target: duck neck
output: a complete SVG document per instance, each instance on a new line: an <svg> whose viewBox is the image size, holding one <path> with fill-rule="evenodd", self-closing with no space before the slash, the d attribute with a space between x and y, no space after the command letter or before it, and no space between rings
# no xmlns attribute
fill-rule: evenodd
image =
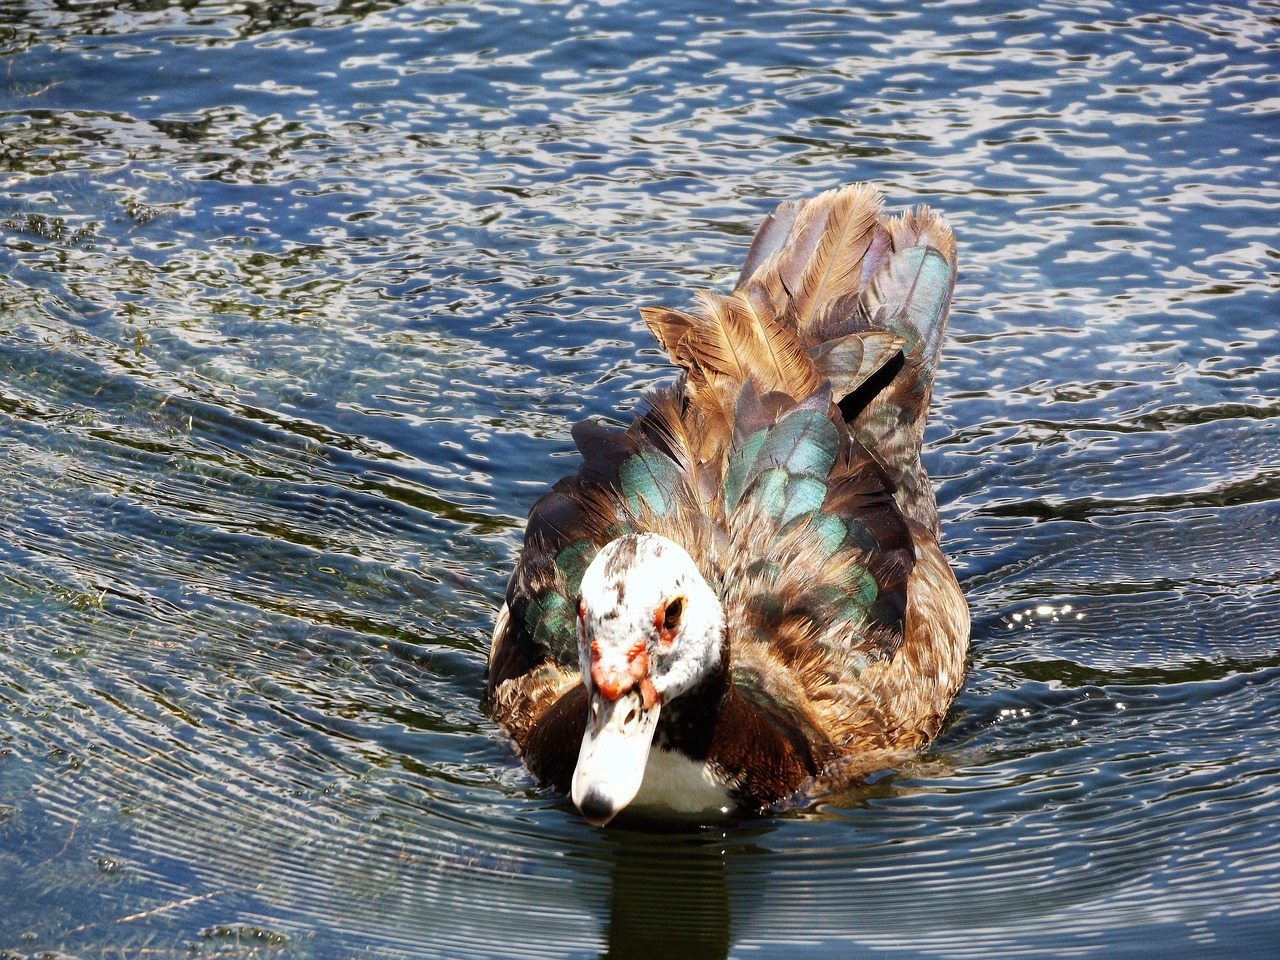
<svg viewBox="0 0 1280 960"><path fill-rule="evenodd" d="M737 693L729 679L727 649L722 645L723 654L716 666L692 687L663 706L660 720L654 742L655 748L680 752L692 759L702 761L709 757L726 705Z"/></svg>
<svg viewBox="0 0 1280 960"><path fill-rule="evenodd" d="M692 761L709 764L717 777L726 783L744 808L761 808L790 795L819 773L822 763L820 756L826 752L816 731L797 719L797 712L782 705L747 697L732 681L726 652L718 668L681 696L664 705L653 747L680 753Z"/></svg>

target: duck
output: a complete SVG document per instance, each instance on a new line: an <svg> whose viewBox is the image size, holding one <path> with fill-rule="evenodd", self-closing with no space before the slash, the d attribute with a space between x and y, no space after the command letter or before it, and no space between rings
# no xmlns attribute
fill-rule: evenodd
<svg viewBox="0 0 1280 960"><path fill-rule="evenodd" d="M698 291L691 309L643 306L639 315L677 369L674 382L648 390L640 414L623 430L584 420L570 430L581 462L532 504L519 553L494 622L487 667L486 707L540 785L572 801L586 822L602 827L620 814L680 819L759 814L846 790L898 768L933 741L964 678L970 630L969 608L941 545L936 495L922 462L923 437L957 273L956 240L941 217L925 206L889 216L875 186L853 184L778 204L757 229L731 292Z"/></svg>

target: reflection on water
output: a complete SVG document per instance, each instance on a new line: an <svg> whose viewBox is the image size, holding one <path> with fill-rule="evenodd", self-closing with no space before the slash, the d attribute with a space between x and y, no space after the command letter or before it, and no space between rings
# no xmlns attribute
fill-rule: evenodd
<svg viewBox="0 0 1280 960"><path fill-rule="evenodd" d="M1275 5L1259 0L1229 9L1193 3L822 7L626 4L0 5L0 791L0 952L8 956L727 956L1254 955L1280 931L1279 871L1280 469L1276 303L1280 267ZM529 504L572 464L568 425L585 414L625 420L645 386L670 375L635 310L732 277L757 220L776 200L859 179L876 180L896 209L927 201L943 210L961 240L961 277L928 450L948 543L975 615L972 673L939 744L915 765L853 794L766 820L679 831L587 828L560 799L537 793L481 709L487 635Z"/></svg>

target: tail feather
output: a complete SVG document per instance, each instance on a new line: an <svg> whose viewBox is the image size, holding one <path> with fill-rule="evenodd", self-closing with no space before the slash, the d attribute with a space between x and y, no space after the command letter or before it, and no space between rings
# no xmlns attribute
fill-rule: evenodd
<svg viewBox="0 0 1280 960"><path fill-rule="evenodd" d="M908 515L936 530L937 520L931 489L920 463L921 444L955 279L956 247L951 230L925 206L895 217L882 216L880 194L865 184L824 193L808 201L786 201L767 219L754 240L736 292L768 300L775 314L794 330L856 436L877 458L900 491L899 498Z"/></svg>
<svg viewBox="0 0 1280 960"><path fill-rule="evenodd" d="M876 238L880 217L881 195L868 185L856 185L838 190L828 191L806 202L782 204L760 229L748 255L748 266L755 266L750 274L740 278L737 292L751 291L770 302L775 315L784 319L808 346L816 342L812 331L830 304L864 287L863 260ZM790 225L785 236L781 236L783 225Z"/></svg>
<svg viewBox="0 0 1280 960"><path fill-rule="evenodd" d="M901 352L905 343L904 338L889 332L873 331L850 334L818 344L809 351L820 376L824 377L831 386L832 399L844 408L846 399L852 396L875 374L896 358ZM866 406L864 402L858 404L856 409ZM846 410L846 419L851 419L850 413Z"/></svg>
<svg viewBox="0 0 1280 960"><path fill-rule="evenodd" d="M902 338L902 365L887 385L868 399L860 411L844 410L858 439L877 456L898 488L897 496L906 514L938 534L935 496L920 459L924 430L955 277L954 267L936 247L913 246L895 254L875 278L862 301L868 325Z"/></svg>
<svg viewBox="0 0 1280 960"><path fill-rule="evenodd" d="M735 286L735 290L742 290L761 266L776 255L780 249L788 240L798 212L804 204L804 201L788 200L782 202L768 215L756 232Z"/></svg>
<svg viewBox="0 0 1280 960"><path fill-rule="evenodd" d="M956 243L952 232L942 219L927 206L921 205L911 211L890 219L884 224L895 250L903 250L913 246L923 246L935 248L954 269L956 261Z"/></svg>
<svg viewBox="0 0 1280 960"><path fill-rule="evenodd" d="M920 382L915 387L925 389L922 407L915 411L920 417L925 413L945 331L955 273L953 268L936 249L916 245L896 254L876 276L862 298L861 305L867 324L871 329L884 331L902 339L907 366L915 368Z"/></svg>
<svg viewBox="0 0 1280 960"><path fill-rule="evenodd" d="M696 390L704 383L716 394L721 405L731 408L734 395L750 378L764 391L780 391L796 398L808 395L821 384L816 368L793 329L778 323L768 302L752 292L721 296L703 292L698 295L700 309L691 315L664 308L643 308L642 317L673 361L688 371L691 386Z"/></svg>
<svg viewBox="0 0 1280 960"><path fill-rule="evenodd" d="M955 278L956 246L949 227L925 206L896 217L883 216L881 195L870 185L860 184L829 191L807 201L784 201L765 219L755 236L732 294L700 294L698 308L689 313L663 308L644 308L641 315L671 359L686 370L684 389L690 408L684 415L707 425L733 424L745 387L760 398L778 394L798 403L826 383L832 400L862 445L872 452L899 491L898 498L909 516L936 530L937 520L931 490L920 463L920 448ZM728 448L703 446L692 459L706 465Z"/></svg>

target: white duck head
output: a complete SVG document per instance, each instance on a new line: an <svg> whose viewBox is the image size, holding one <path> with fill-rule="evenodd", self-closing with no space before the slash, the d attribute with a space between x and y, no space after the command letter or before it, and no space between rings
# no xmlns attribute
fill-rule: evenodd
<svg viewBox="0 0 1280 960"><path fill-rule="evenodd" d="M690 690L721 667L725 620L719 599L700 574L691 556L677 543L653 533L626 535L605 545L588 568L581 582L578 616L579 653L583 681L589 696L589 716L570 790L574 803L589 822L603 826L628 804L640 789L662 705Z"/></svg>

